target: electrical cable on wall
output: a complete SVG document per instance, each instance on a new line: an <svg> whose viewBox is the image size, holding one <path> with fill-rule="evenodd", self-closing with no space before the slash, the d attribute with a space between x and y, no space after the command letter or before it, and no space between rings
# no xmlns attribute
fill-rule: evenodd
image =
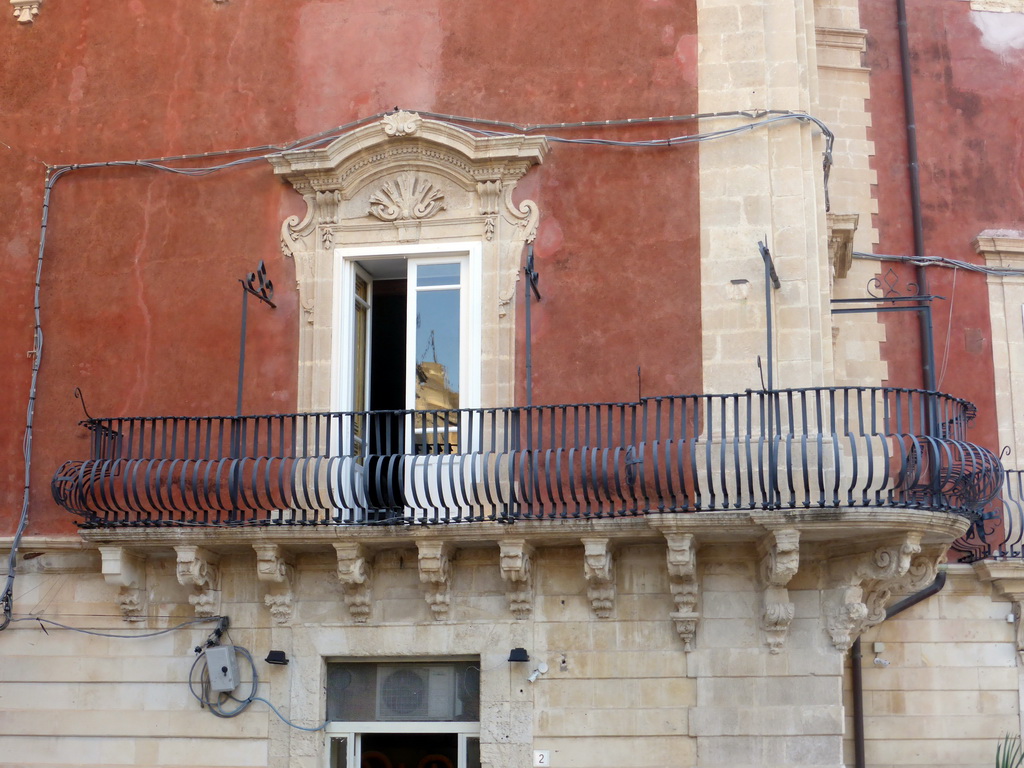
<svg viewBox="0 0 1024 768"><path fill-rule="evenodd" d="M43 344L40 296L48 217L52 190L58 179L74 170L127 167L142 168L188 176L199 177L265 160L270 154L315 148L329 143L358 127L392 113L382 112L281 145L268 144L250 147L148 159L122 160L61 165L47 165L34 289L34 343L30 354L33 360L23 450L25 465L25 480L22 509L9 554L5 586L0 596L0 632L12 622L14 580L18 549L27 524L30 499L31 449L34 426L34 411ZM829 210L828 184L835 136L823 121L807 113L784 110L760 109L668 116L524 125L514 123L425 112L417 114L485 134L489 132L477 125L520 133L662 124L728 118L745 118L754 122L728 129L649 140L623 141L594 138L567 138L547 136L549 141L583 146L594 145L623 148L674 147L729 137L784 121L808 122L817 126L824 136L823 171L825 210ZM217 164L191 167L176 167L168 163L231 157L239 155L247 156Z"/></svg>
<svg viewBox="0 0 1024 768"><path fill-rule="evenodd" d="M207 649L196 647L197 656L190 669L188 679L189 691L201 706L220 718L234 718L246 711L253 702L258 701L264 703L287 725L298 730L317 733L327 727L327 720L315 727L302 726L292 722L281 713L269 700L257 695L259 679L254 659L249 651L241 646L220 646L208 643ZM225 653L239 655L249 664L249 694L243 698L235 697L234 692L236 686L229 691L215 690L211 680L208 657L211 647L222 651L217 658L223 657ZM196 677L196 669L200 670L197 681Z"/></svg>

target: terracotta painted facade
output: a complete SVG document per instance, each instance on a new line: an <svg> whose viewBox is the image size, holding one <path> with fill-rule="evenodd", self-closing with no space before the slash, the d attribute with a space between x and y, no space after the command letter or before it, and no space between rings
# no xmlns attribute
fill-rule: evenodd
<svg viewBox="0 0 1024 768"><path fill-rule="evenodd" d="M3 451L3 531L13 532L21 502L21 445L31 366L33 285L46 165L158 158L285 143L399 107L526 124L696 113L695 11L692 2L652 2L593 15L586 4L519 3L497 24L487 4L359 3L169 3L47 13L33 26L5 25L1 93L4 109L4 289L8 311L0 340L6 358ZM293 263L281 256L277 240L281 219L302 209L301 199L262 161L197 179L132 166L76 170L55 182L48 212L40 301L45 341L34 420L31 533L70 532L69 519L52 505L45 486L62 459L88 445L74 388L80 386L92 415L208 415L233 413L240 313L239 279L263 260L276 286L276 311L250 311L245 413L295 412L298 324ZM696 151L692 148L621 149L560 144L540 173L525 178L517 193L536 200L543 213L535 254L545 300L534 309L534 402L539 403L635 400L640 369L644 395L700 391ZM601 139L635 140L666 135L664 129L599 130ZM215 157L169 163L175 167L214 165ZM562 135L585 137L594 131L582 129Z"/></svg>
<svg viewBox="0 0 1024 768"><path fill-rule="evenodd" d="M1024 47L1019 14L980 10L986 5L964 2L907 3L907 22L920 171L924 256L941 256L984 265L972 243L983 230L1020 230L1024 219L1024 187L1021 183L1024 148L1024 118L1019 107L1024 94L1024 84L1017 75L1024 61ZM913 256L914 245L896 2L864 0L860 14L869 36L864 65L870 68L872 131L876 155L879 242L876 253ZM932 268L927 270L928 292L946 298L933 304L937 388L979 403L979 417L972 431L975 440L998 450L994 403L991 330L988 314L988 290L983 274ZM920 366L900 363L921 360L918 325L908 317L888 315L883 356L890 361L891 383L901 386L921 386ZM895 265L903 282L917 280L913 269Z"/></svg>

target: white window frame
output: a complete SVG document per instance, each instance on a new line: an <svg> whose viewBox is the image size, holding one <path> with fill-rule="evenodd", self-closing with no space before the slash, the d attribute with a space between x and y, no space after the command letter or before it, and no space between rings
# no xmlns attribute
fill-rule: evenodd
<svg viewBox="0 0 1024 768"><path fill-rule="evenodd" d="M426 734L430 733L455 734L458 738L458 756L456 768L466 768L467 756L466 738L480 738L480 721L467 722L459 721L372 721L368 722L329 722L325 729L325 745L323 765L327 768L332 768L332 741L345 738L347 754L346 768L358 768L361 764L361 736L365 734L390 733L409 733Z"/></svg>
<svg viewBox="0 0 1024 768"><path fill-rule="evenodd" d="M354 299L357 263L378 260L402 260L407 262L426 263L462 262L463 266L460 290L460 376L459 387L460 409L480 407L481 393L482 344L482 243L477 241L343 248L335 248L333 312L333 328L338 331L332 335L331 411L352 411L354 399L352 375L355 363L354 326L355 322ZM414 359L415 349L408 349L405 363L407 408L412 408L410 383L414 374L410 360ZM415 286L409 285L409 291L415 290Z"/></svg>

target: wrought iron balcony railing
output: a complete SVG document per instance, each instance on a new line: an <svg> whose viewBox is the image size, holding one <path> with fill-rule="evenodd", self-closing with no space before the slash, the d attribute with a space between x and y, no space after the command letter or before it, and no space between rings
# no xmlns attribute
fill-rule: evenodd
<svg viewBox="0 0 1024 768"><path fill-rule="evenodd" d="M975 412L969 403L946 395L915 390L872 388L815 388L723 395L655 397L634 403L561 405L497 409L296 414L240 417L91 419L82 423L92 434L91 457L63 464L52 481L54 499L88 526L324 525L602 517L667 512L854 507L903 507L977 514L998 492L1004 475L997 456L967 441L965 429Z"/></svg>
<svg viewBox="0 0 1024 768"><path fill-rule="evenodd" d="M954 543L952 548L960 562L973 562L985 559L1008 560L1024 560L1024 470L1005 470L1004 482L997 496L984 512L976 518L968 532Z"/></svg>

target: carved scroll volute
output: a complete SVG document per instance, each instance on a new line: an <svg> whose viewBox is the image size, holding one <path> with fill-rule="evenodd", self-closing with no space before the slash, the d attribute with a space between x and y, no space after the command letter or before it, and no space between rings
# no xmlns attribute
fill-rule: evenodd
<svg viewBox="0 0 1024 768"><path fill-rule="evenodd" d="M795 612L795 606L789 601L788 584L799 569L799 531L795 529L783 529L770 532L759 544L764 601L762 620L762 628L765 634L766 643L771 653L778 654L784 646L787 633Z"/></svg>
<svg viewBox="0 0 1024 768"><path fill-rule="evenodd" d="M506 539L500 541L500 574L506 583L510 609L516 619L527 619L532 613L534 591L533 591L532 568L533 548L522 539Z"/></svg>
<svg viewBox="0 0 1024 768"><path fill-rule="evenodd" d="M101 570L106 583L119 588L116 602L125 621L140 621L145 619L146 603L146 582L145 561L143 557L133 554L119 546L100 546L101 562Z"/></svg>
<svg viewBox="0 0 1024 768"><path fill-rule="evenodd" d="M697 609L698 589L696 562L697 543L693 534L666 534L668 547L667 554L667 561L670 586L676 609L669 617L675 622L677 632L684 643L684 650L688 652L694 649L696 629L700 617Z"/></svg>
<svg viewBox="0 0 1024 768"><path fill-rule="evenodd" d="M294 571L293 566L279 546L274 544L253 544L257 559L257 579L268 587L263 600L270 610L271 615L277 625L286 625L291 621L293 601L292 582Z"/></svg>
<svg viewBox="0 0 1024 768"><path fill-rule="evenodd" d="M180 545L175 547L177 558L176 572L179 583L193 589L193 594L189 596L189 602L194 606L197 617L204 618L219 615L221 598L219 562L219 556L200 547L189 545Z"/></svg>
<svg viewBox="0 0 1024 768"><path fill-rule="evenodd" d="M885 617L885 607L892 592L911 571L912 562L920 570L915 578L925 578L930 567L925 560L917 558L921 553L921 533L909 532L900 539L867 552L838 557L830 563L830 578L833 586L827 598L826 616L827 630L835 647L842 652L848 650L854 639L867 629L881 622Z"/></svg>
<svg viewBox="0 0 1024 768"><path fill-rule="evenodd" d="M419 576L426 589L426 600L431 609L435 620L442 621L447 619L450 605L451 565L450 561L452 550L451 543L438 541L419 541L418 546L418 554Z"/></svg>
<svg viewBox="0 0 1024 768"><path fill-rule="evenodd" d="M355 543L334 543L337 555L337 574L344 593L344 600L352 620L357 623L367 623L372 607L371 591L372 579L372 571L368 552L363 545Z"/></svg>
<svg viewBox="0 0 1024 768"><path fill-rule="evenodd" d="M594 615L598 618L608 618L612 615L616 593L613 566L613 558L608 538L583 538L582 542L584 546L584 574L588 587L588 595Z"/></svg>

